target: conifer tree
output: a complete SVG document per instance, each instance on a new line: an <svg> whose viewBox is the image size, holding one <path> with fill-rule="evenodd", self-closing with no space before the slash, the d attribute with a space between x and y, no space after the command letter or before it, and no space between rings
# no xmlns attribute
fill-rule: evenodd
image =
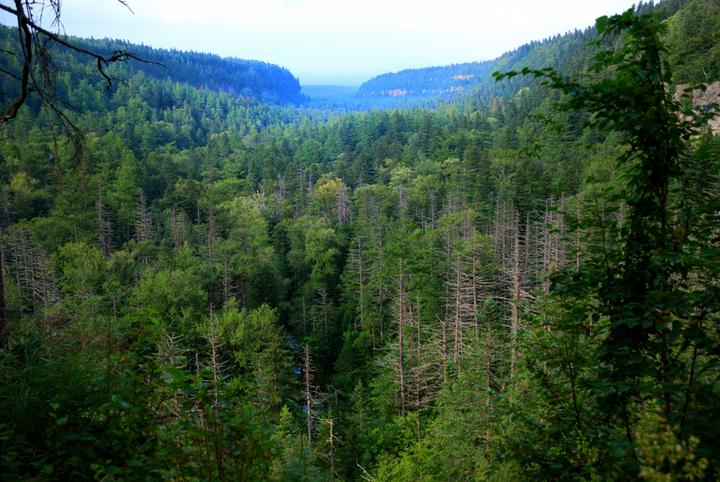
<svg viewBox="0 0 720 482"><path fill-rule="evenodd" d="M511 453L541 480L557 478L635 480L641 476L674 478L685 473L699 479L714 479L720 469L717 426L707 423L719 414L720 398L712 380L717 381L717 284L720 268L716 255L718 201L705 158L710 148L695 142L709 111L683 107L666 87L673 80L662 39L666 27L660 14L638 15L632 9L618 16L598 18L597 27L600 38L594 45L600 47L622 35L622 45L598 51L587 75L568 80L553 70L522 70L568 96L557 107L562 111L586 110L592 114L585 127L622 132L625 146L616 164L624 170L625 185L618 188L609 185L593 191L591 199L583 199L585 213L581 219L566 213L572 237L579 228L585 251L579 265L572 263L552 276L549 303L524 348L538 398L532 413L530 406L516 408L533 426L532 432L517 433L508 443Z"/></svg>

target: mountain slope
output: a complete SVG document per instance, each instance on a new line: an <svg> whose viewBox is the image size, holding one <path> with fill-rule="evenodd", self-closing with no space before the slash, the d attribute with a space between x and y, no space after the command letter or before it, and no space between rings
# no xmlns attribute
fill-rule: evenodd
<svg viewBox="0 0 720 482"><path fill-rule="evenodd" d="M121 50L131 52L138 57L155 63L145 63L134 61L110 65L108 71L114 76L124 81L141 72L147 76L159 80L167 80L213 91L229 93L233 96L254 99L263 103L284 104L300 104L304 98L301 94L299 81L287 69L261 61L240 59L232 57L224 58L214 54L174 50L158 49L121 40L105 39L82 39L72 37L72 43L87 50L103 53ZM86 76L89 59L80 54L59 48L53 52L53 58L63 72L70 72L79 78ZM18 51L16 29L0 25L0 43L7 52ZM0 56L0 68L12 72L13 55ZM11 92L16 89L11 78L4 76L2 86L2 92Z"/></svg>
<svg viewBox="0 0 720 482"><path fill-rule="evenodd" d="M514 82L497 85L491 74L496 71L518 70L526 66L539 69L550 66L567 75L578 74L586 67L595 50L585 47L598 37L594 26L522 45L493 60L405 70L379 75L361 85L357 94L363 98L359 103L365 106L409 106L430 105L435 102L451 102L465 96L492 102L494 98L506 94L513 95L530 82L518 79ZM670 17L671 41L687 41L688 50L696 52L692 58L695 63L704 65L708 63L707 55L700 62L696 49L702 49L711 56L717 48L712 40L713 29L720 25L712 12L718 10L709 3L690 7L690 2L683 0L670 0L657 4L640 2L636 10L640 14L656 11L666 12ZM691 64L681 72L694 69ZM682 15L673 16L682 9Z"/></svg>

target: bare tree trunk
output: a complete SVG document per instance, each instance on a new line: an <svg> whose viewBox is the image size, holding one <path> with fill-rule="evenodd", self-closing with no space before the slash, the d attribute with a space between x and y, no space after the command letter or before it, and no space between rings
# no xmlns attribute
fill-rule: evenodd
<svg viewBox="0 0 720 482"><path fill-rule="evenodd" d="M576 267L578 271L580 268L580 250L581 232L580 228L581 224L581 209L582 199L581 194L578 194L577 201L577 217L576 240L576 244L575 248L576 252Z"/></svg>
<svg viewBox="0 0 720 482"><path fill-rule="evenodd" d="M11 221L11 214L9 196L9 189L7 185L2 185L2 200L0 226L0 349L5 350L9 349L9 326L7 316L7 311L5 295L5 271L6 267L5 250L4 231Z"/></svg>
<svg viewBox="0 0 720 482"><path fill-rule="evenodd" d="M181 227L180 221L177 209L173 208L172 211L173 221L172 219L173 241L174 249L179 251L184 242L184 233Z"/></svg>
<svg viewBox="0 0 720 482"><path fill-rule="evenodd" d="M330 450L331 474L331 480L335 480L335 457L334 459L335 451L334 442L333 425L333 421L331 418L329 421L330 432L329 435Z"/></svg>
<svg viewBox="0 0 720 482"><path fill-rule="evenodd" d="M548 277L550 266L550 235L548 225L551 221L550 216L550 212L548 208L548 203L552 203L552 199L546 201L546 205L543 232L543 291L546 297L549 293L549 281Z"/></svg>
<svg viewBox="0 0 720 482"><path fill-rule="evenodd" d="M309 345L304 345L303 350L302 361L304 365L305 372L304 376L305 386L305 403L307 419L307 429L308 445L310 446L312 442L312 391L311 393L312 384L311 361Z"/></svg>
<svg viewBox="0 0 720 482"><path fill-rule="evenodd" d="M30 290L30 295L33 305L33 313L37 313L35 277L32 262L32 248L28 246L28 240L24 229L22 232L22 255L24 279Z"/></svg>
<svg viewBox="0 0 720 482"><path fill-rule="evenodd" d="M450 318L450 302L451 296L450 292L451 276L451 262L450 258L451 250L451 237L450 226L448 226L446 231L445 248L445 261L446 265L445 284L446 289L445 298L445 314L442 326L443 331L442 338L443 345L442 348L442 357L444 377L444 383L448 382L447 370L448 370L447 364L449 356L449 344L448 325Z"/></svg>
<svg viewBox="0 0 720 482"><path fill-rule="evenodd" d="M349 274L353 275L352 284L357 285L357 290L353 290L353 296L358 295L358 304L359 316L353 318L353 330L358 331L358 318L359 318L359 325L361 330L366 328L365 305L365 296L364 285L366 281L364 261L365 255L363 247L362 238L358 235L356 237L357 247L350 250L350 255L346 270ZM374 345L374 321L371 320L371 324L370 328ZM357 273L357 280L353 277Z"/></svg>
<svg viewBox="0 0 720 482"><path fill-rule="evenodd" d="M339 186L337 193L337 220L338 226L342 225L343 221L348 220L351 212L349 208L349 198L346 186L345 187L344 183Z"/></svg>
<svg viewBox="0 0 720 482"><path fill-rule="evenodd" d="M379 318L379 324L380 335L381 341L384 337L384 293L382 281L379 288Z"/></svg>
<svg viewBox="0 0 720 482"><path fill-rule="evenodd" d="M380 223L379 207L376 207L376 223L378 235L379 259L379 267L382 271L384 264L383 250L382 227ZM380 312L379 327L381 341L384 337L384 286L381 278L379 288L379 310Z"/></svg>
<svg viewBox="0 0 720 482"><path fill-rule="evenodd" d="M19 308L20 318L22 319L24 315L24 311L23 294L22 286L20 274L20 265L19 261L20 255L17 244L13 242L13 255L15 262L15 268L16 282L18 286L18 292Z"/></svg>
<svg viewBox="0 0 720 482"><path fill-rule="evenodd" d="M513 378L517 365L517 337L519 326L519 311L520 291L519 242L519 230L517 227L515 231L514 245L512 277L512 285L513 287L511 308L512 312L511 331L511 360L510 377Z"/></svg>
<svg viewBox="0 0 720 482"><path fill-rule="evenodd" d="M492 365L495 351L494 342L494 328L491 323L488 323L486 328L485 347L484 353L486 360L486 409L489 409L491 400ZM486 432L486 440L489 441L491 432L491 422L488 414Z"/></svg>
<svg viewBox="0 0 720 482"><path fill-rule="evenodd" d="M458 377L460 374L460 346L462 342L461 316L462 312L461 301L462 291L460 279L461 272L462 270L460 260L460 254L458 253L457 258L455 292L455 305L454 342L453 359Z"/></svg>
<svg viewBox="0 0 720 482"><path fill-rule="evenodd" d="M329 336L328 313L329 296L329 292L326 288L322 288L317 290L317 294L320 298L320 306L322 310L323 314L324 329L325 335L325 339L326 345L329 345Z"/></svg>
<svg viewBox="0 0 720 482"><path fill-rule="evenodd" d="M231 281L229 272L229 268L230 260L225 247L222 252L223 256L223 276L222 280L223 298L223 303L225 303L229 300L231 291Z"/></svg>
<svg viewBox="0 0 720 482"><path fill-rule="evenodd" d="M530 262L531 240L531 225L530 216L529 212L526 216L526 224L524 240L525 240L525 257L523 270L524 276L524 283L526 287L529 284L530 272Z"/></svg>
<svg viewBox="0 0 720 482"><path fill-rule="evenodd" d="M564 251L561 246L560 240L564 233L564 215L562 214L564 211L564 193L562 193L560 203L560 211L557 215L559 226L558 232L556 234L556 246L555 263L558 269L565 265L566 260L564 255Z"/></svg>
<svg viewBox="0 0 720 482"><path fill-rule="evenodd" d="M421 319L421 306L420 295L418 292L417 297L417 364L419 369L422 363L422 335L421 326L422 328ZM417 423L418 441L421 441L420 411L422 404L422 382L424 379L427 384L427 379L420 377L417 382L417 408L418 412Z"/></svg>
<svg viewBox="0 0 720 482"><path fill-rule="evenodd" d="M404 325L405 303L403 263L401 258L399 268L399 305L398 309L399 313L399 353L398 368L400 380L401 404L401 416L406 417L406 392L405 377L404 354Z"/></svg>
<svg viewBox="0 0 720 482"><path fill-rule="evenodd" d="M478 274L477 267L478 263L477 240L477 233L473 232L472 261L472 305L475 335L476 339L479 337L478 303L478 287L477 282Z"/></svg>
<svg viewBox="0 0 720 482"><path fill-rule="evenodd" d="M9 347L9 326L7 320L7 315L5 297L4 272L5 270L5 253L3 231L3 227L0 225L0 349L7 351Z"/></svg>
<svg viewBox="0 0 720 482"><path fill-rule="evenodd" d="M358 253L359 275L359 295L360 323L362 327L364 324L364 292L363 263L362 265L363 258L362 241L358 236ZM371 329L373 341L373 346L375 346L374 335L374 327ZM354 330L357 331L357 324L354 325Z"/></svg>

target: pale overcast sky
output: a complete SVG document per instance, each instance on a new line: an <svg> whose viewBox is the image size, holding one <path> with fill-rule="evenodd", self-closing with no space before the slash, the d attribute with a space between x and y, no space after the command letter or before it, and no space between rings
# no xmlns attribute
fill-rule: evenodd
<svg viewBox="0 0 720 482"><path fill-rule="evenodd" d="M598 16L619 13L634 5L632 0L275 0L126 0L134 14L115 0L63 0L62 21L67 33L82 37L117 38L161 48L199 51L275 63L289 69L304 85L319 84L357 85L375 75L404 69L492 59L527 42L590 26ZM0 23L11 24L11 19L7 14L0 14Z"/></svg>

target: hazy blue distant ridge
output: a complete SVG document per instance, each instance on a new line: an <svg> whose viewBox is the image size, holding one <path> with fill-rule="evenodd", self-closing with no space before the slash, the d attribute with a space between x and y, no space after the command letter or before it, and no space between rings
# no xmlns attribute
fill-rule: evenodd
<svg viewBox="0 0 720 482"><path fill-rule="evenodd" d="M409 69L394 73L388 73L377 76L362 84L358 91L359 95L365 97L379 96L384 97L423 96L442 96L462 93L483 80L489 75L493 61L484 61L414 69Z"/></svg>

